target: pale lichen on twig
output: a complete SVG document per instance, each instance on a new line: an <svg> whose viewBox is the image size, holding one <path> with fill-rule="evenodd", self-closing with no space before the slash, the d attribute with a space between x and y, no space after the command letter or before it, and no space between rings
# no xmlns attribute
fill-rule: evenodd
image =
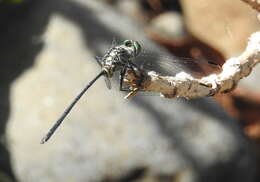
<svg viewBox="0 0 260 182"><path fill-rule="evenodd" d="M255 32L257 33L252 34L249 40L247 47L243 53L239 56L228 59L222 67L222 71L199 79L192 76L187 73L183 72L178 73L174 76L162 76L157 73L153 71L146 72L143 70L139 70L143 78L137 78L135 74L128 74L125 81L134 89L133 93L130 92L129 96L135 95L137 91L155 92L159 92L163 96L168 98L181 97L190 98L194 98L208 96L212 96L221 93L226 93L232 91L236 86L239 80L247 76L251 73L252 69L260 60L260 32ZM135 83L140 82L137 84Z"/></svg>

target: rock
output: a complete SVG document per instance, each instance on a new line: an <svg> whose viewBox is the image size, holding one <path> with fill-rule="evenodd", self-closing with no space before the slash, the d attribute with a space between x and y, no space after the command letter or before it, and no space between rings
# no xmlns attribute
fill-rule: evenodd
<svg viewBox="0 0 260 182"><path fill-rule="evenodd" d="M167 12L161 14L155 18L150 22L150 26L149 30L155 32L160 35L169 39L175 39L183 36L186 35L186 31L184 26L182 17L179 13L175 12Z"/></svg>
<svg viewBox="0 0 260 182"><path fill-rule="evenodd" d="M135 23L108 7L96 1L88 0L46 0L44 1L35 1L26 10L23 15L13 20L5 37L1 37L3 43L1 49L0 58L5 61L5 67L0 67L7 84L10 88L10 113L6 130L11 158L15 175L20 182L30 182L75 181L79 182L94 181L129 181L138 180L165 181L165 179L177 179L182 182L194 181L254 181L256 170L256 162L249 141L244 136L237 122L229 117L212 99L198 99L189 101L182 99L165 99L158 97L136 97L131 100L123 100L125 93L107 90L103 80L98 81L81 100L68 116L48 143L40 145L40 139L44 135L75 96L100 70L99 65L94 61L94 56L104 54L111 44L113 36L119 40L132 39L140 41L142 45L161 53L163 49L158 47L152 42L146 39L142 30ZM9 40L15 40L15 44L11 44Z"/></svg>

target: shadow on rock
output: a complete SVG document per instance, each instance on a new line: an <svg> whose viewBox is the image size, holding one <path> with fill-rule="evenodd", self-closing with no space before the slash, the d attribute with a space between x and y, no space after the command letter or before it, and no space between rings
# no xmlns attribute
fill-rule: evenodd
<svg viewBox="0 0 260 182"><path fill-rule="evenodd" d="M10 157L7 147L6 149L5 131L10 112L10 90L12 82L16 79L27 69L33 65L35 57L43 47L43 43L38 38L44 31L49 19L50 12L47 7L47 4L43 1L36 0L34 1L27 1L24 3L16 5L8 4L4 5L0 4L0 26L2 27L0 31L0 58L1 62L0 71L0 80L1 84L0 91L0 135L2 142L0 145L0 169L15 180L10 161ZM35 9L42 12L39 14L34 14Z"/></svg>

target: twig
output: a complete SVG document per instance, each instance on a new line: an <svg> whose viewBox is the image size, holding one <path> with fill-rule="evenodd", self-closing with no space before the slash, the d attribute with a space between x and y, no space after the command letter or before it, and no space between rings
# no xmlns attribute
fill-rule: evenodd
<svg viewBox="0 0 260 182"><path fill-rule="evenodd" d="M226 93L232 91L236 86L239 80L247 76L251 73L252 68L260 61L260 32L255 32L257 33L252 34L249 40L247 47L243 53L238 57L234 57L226 61L222 67L222 71L217 74L212 74L208 76L199 79L193 77L187 73L183 72L176 74L176 76L162 76L157 73L152 71L146 72L143 70L137 70L141 72L142 78L133 76L137 74L127 74L127 78L124 80L134 89L138 88L138 90L145 91L159 92L163 97L172 98L177 97L194 98L208 96L212 96L221 93Z"/></svg>
<svg viewBox="0 0 260 182"><path fill-rule="evenodd" d="M258 0L241 0L244 2L250 5L251 7L259 12L260 12L260 1Z"/></svg>

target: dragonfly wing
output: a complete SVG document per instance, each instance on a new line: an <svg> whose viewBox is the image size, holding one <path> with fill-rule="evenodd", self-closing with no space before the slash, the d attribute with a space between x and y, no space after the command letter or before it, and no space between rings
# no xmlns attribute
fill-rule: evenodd
<svg viewBox="0 0 260 182"><path fill-rule="evenodd" d="M166 76L173 76L180 72L185 71L185 72L190 74L195 77L200 77L209 75L213 73L219 72L221 70L220 66L207 60L200 60L189 58L178 57L172 56L167 56L155 54L145 53L138 56L138 57L135 63L140 66L140 68L147 70L154 71Z"/></svg>
<svg viewBox="0 0 260 182"><path fill-rule="evenodd" d="M105 82L108 89L110 90L112 87L110 79L108 77L104 77Z"/></svg>
<svg viewBox="0 0 260 182"><path fill-rule="evenodd" d="M111 45L111 48L113 48L118 44L116 38L117 37L113 37Z"/></svg>

